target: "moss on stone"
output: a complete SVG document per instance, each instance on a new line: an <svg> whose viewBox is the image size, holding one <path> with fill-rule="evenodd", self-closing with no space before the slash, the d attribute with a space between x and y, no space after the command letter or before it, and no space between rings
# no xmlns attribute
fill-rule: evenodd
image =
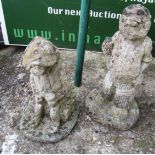
<svg viewBox="0 0 155 155"><path fill-rule="evenodd" d="M136 141L135 146L142 149L152 148L150 147L154 148L155 146L155 139L151 136L147 136L149 137L143 137L145 138L138 140L140 141Z"/></svg>

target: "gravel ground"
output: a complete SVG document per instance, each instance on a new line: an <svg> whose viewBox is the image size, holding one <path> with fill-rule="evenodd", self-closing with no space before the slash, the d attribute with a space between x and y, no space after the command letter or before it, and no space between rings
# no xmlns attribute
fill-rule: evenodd
<svg viewBox="0 0 155 155"><path fill-rule="evenodd" d="M21 62L24 48L14 47L8 47L0 50L0 152L3 153L58 153L91 153L89 154L96 153L155 153L155 59L145 73L145 77L144 81L145 93L148 95L149 101L140 105L140 117L136 125L129 130L124 132L116 130L108 126L103 126L99 124L94 122L87 114L85 107L85 100L87 95L93 88L97 87L102 86L102 81L105 75L105 59L102 53L91 52L87 51L84 69L83 79L83 83L82 87L78 88L77 98L80 103L80 115L77 124L71 134L63 140L57 143L41 143L30 140L26 138L17 130L15 126L15 122L18 121L18 117L21 110L22 104L27 98L28 95L32 94L29 83L29 73L22 67ZM66 78L71 82L73 82L74 72L74 65L75 51L65 50L61 50L61 55L64 61L63 66L64 70L63 73ZM11 116L16 116L17 120L13 120Z"/></svg>

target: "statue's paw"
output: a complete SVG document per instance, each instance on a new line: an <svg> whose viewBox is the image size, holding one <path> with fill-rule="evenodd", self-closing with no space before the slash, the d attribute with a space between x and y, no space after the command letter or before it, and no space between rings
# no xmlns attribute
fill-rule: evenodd
<svg viewBox="0 0 155 155"><path fill-rule="evenodd" d="M114 98L113 104L118 108L125 109L129 109L130 108L130 104L132 104L130 100L130 95L129 97L127 96L118 96ZM134 101L133 100L133 102L134 102Z"/></svg>
<svg viewBox="0 0 155 155"><path fill-rule="evenodd" d="M30 128L34 128L34 129L38 127L41 121L41 118L39 117L35 117L27 123Z"/></svg>
<svg viewBox="0 0 155 155"><path fill-rule="evenodd" d="M69 118L74 110L74 107L72 105L68 105L65 107L64 108L62 111L61 118L61 122L66 122Z"/></svg>
<svg viewBox="0 0 155 155"><path fill-rule="evenodd" d="M112 101L114 96L114 90L115 88L108 89L104 88L103 93L104 91L104 98L109 101Z"/></svg>
<svg viewBox="0 0 155 155"><path fill-rule="evenodd" d="M58 132L60 126L60 122L58 121L53 121L51 122L50 133L52 134Z"/></svg>

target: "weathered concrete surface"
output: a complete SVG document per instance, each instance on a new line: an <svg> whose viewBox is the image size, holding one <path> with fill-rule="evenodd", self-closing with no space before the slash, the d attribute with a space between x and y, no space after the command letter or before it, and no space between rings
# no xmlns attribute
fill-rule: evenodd
<svg viewBox="0 0 155 155"><path fill-rule="evenodd" d="M140 105L140 117L138 121L134 127L129 130L124 132L115 130L107 126L102 126L96 123L87 115L85 105L85 101L86 97L90 91L94 88L98 86L102 86L102 80L104 77L106 72L105 67L106 60L101 53L86 52L86 57L84 69L83 80L83 86L79 90L77 97L80 103L80 116L78 120L77 124L74 129L68 137L58 143L53 144L49 143L45 144L45 143L34 142L25 138L19 131L11 128L10 125L14 127L14 120L9 119L12 115L16 115L18 120L18 115L20 111L22 101L26 99L27 93L31 93L30 84L28 83L29 79L29 75L21 65L21 58L23 54L24 48L15 48L11 47L0 51L0 148L2 153L8 152L21 153L155 153L155 84L155 59L145 73L144 84L146 91L146 93L152 101ZM61 55L65 61L64 66L64 75L69 81L73 82L74 76L74 68L75 52L66 50L61 52Z"/></svg>

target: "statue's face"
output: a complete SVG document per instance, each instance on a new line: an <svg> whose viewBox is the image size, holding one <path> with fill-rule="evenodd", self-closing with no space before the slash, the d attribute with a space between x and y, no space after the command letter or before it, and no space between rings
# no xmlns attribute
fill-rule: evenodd
<svg viewBox="0 0 155 155"><path fill-rule="evenodd" d="M33 58L31 62L32 66L35 65L33 66L38 66L51 67L58 61L58 57L56 53L52 52L54 53L51 53L42 48L37 48L33 50ZM50 48L49 50L51 50Z"/></svg>
<svg viewBox="0 0 155 155"><path fill-rule="evenodd" d="M132 5L128 7L127 7L124 11L120 19L119 25L119 29L121 33L126 38L132 40L142 39L146 37L149 30L151 26L151 16L148 11L147 9L140 5Z"/></svg>
<svg viewBox="0 0 155 155"><path fill-rule="evenodd" d="M23 58L23 65L24 65L29 69L33 67L35 67L35 70L40 70L39 66L40 67L51 67L55 65L58 61L59 57L59 53L55 50L57 50L55 46L50 42L40 37L36 37L28 46L26 49L26 53Z"/></svg>

